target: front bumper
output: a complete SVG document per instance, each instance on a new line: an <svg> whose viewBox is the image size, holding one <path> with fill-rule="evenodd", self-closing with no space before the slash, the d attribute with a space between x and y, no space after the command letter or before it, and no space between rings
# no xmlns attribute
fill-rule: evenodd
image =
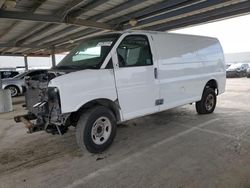
<svg viewBox="0 0 250 188"><path fill-rule="evenodd" d="M35 116L34 114L29 113L27 114L13 117L16 123L23 123L28 130L28 133L32 133L44 130L49 133L62 135L67 132L68 128L69 127L65 125L65 122L68 117L68 115L62 115L60 121L53 122L51 121L45 122L46 117L45 119L43 116L43 118Z"/></svg>

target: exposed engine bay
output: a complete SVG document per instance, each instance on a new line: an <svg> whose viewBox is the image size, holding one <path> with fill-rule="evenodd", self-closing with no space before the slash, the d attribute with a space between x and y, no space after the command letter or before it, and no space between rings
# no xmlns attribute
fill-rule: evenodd
<svg viewBox="0 0 250 188"><path fill-rule="evenodd" d="M14 118L16 122L23 122L29 130L29 133L38 132L36 131L44 130L50 133L55 134L64 134L68 129L65 125L64 127L67 115L62 115L61 113L60 98L58 89L53 87L48 87L50 81L56 77L69 73L69 71L48 70L44 70L42 73L31 76L25 78L26 89L25 96L26 105L24 106L28 109L28 114L21 116L17 116Z"/></svg>

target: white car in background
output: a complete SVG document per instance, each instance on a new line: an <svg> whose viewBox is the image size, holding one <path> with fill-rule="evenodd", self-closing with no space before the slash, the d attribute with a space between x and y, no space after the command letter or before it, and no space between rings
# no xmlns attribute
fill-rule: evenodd
<svg viewBox="0 0 250 188"><path fill-rule="evenodd" d="M235 63L237 64L232 64L231 66L226 69L226 74L227 78L243 77L246 76L247 69L249 68L249 64L245 63Z"/></svg>

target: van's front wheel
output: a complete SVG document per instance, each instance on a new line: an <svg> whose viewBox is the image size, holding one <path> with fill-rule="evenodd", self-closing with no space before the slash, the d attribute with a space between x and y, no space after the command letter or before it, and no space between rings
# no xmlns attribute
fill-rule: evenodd
<svg viewBox="0 0 250 188"><path fill-rule="evenodd" d="M206 88L203 93L202 98L200 101L196 102L196 110L198 114L208 114L213 112L216 106L216 102L217 102L215 90L211 88Z"/></svg>
<svg viewBox="0 0 250 188"><path fill-rule="evenodd" d="M84 112L83 113L78 122L76 129L76 139L79 146L83 151L85 148L92 153L98 153L102 152L108 148L112 143L116 133L116 120L114 115L111 110L105 107L101 106L96 106Z"/></svg>

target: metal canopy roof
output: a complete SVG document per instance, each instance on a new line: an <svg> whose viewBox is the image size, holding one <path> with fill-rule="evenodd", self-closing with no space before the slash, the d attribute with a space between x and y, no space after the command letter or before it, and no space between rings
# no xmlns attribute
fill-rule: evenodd
<svg viewBox="0 0 250 188"><path fill-rule="evenodd" d="M21 55L38 56L49 55L54 49L57 53L70 50L83 38L106 32L113 30L130 29L145 29L150 30L165 31L192 25L248 13L250 12L250 0L159 0L67 0L0 0L0 55Z"/></svg>

